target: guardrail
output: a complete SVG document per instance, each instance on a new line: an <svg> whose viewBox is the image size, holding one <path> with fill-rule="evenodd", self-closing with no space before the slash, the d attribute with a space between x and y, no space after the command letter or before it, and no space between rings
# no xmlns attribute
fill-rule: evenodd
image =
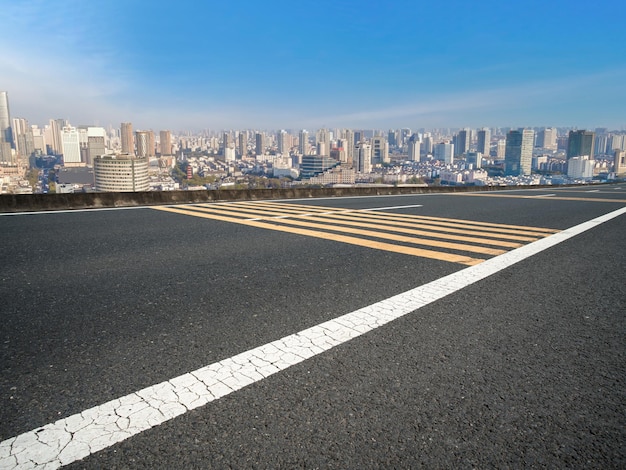
<svg viewBox="0 0 626 470"><path fill-rule="evenodd" d="M0 212L52 211L57 210L88 209L141 206L181 204L223 201L281 199L390 195L458 192L481 191L493 191L509 189L520 189L520 186L438 186L432 187L414 186L382 187L323 188L258 189L241 190L229 189L198 191L164 191L109 193L31 194L0 195ZM525 187L534 189L555 187L549 185Z"/></svg>

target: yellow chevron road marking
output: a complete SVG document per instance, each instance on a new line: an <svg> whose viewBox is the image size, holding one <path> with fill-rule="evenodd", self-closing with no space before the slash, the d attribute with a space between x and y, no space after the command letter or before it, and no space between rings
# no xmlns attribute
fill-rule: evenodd
<svg viewBox="0 0 626 470"><path fill-rule="evenodd" d="M499 224L403 214L380 214L372 210L350 209L252 201L221 204L204 204L169 207L161 206L154 209L192 216L235 223L260 228L304 235L382 250L469 265L480 263L483 259L446 252L409 246L414 245L493 256L505 253L507 249L517 248L525 242L532 242L559 230ZM388 242L404 243L400 245Z"/></svg>
<svg viewBox="0 0 626 470"><path fill-rule="evenodd" d="M198 217L237 223L249 226L303 235L330 240L403 254L457 263L469 266L477 264L485 260L460 255L397 245L353 237L292 227L280 226L263 222L246 220L187 210L179 209L172 207L154 207L154 209L163 211L176 213Z"/></svg>

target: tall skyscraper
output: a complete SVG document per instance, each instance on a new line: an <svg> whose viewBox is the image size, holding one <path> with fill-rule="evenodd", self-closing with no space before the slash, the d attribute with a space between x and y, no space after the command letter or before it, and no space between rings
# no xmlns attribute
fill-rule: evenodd
<svg viewBox="0 0 626 470"><path fill-rule="evenodd" d="M534 142L534 131L531 129L520 129L518 130L512 130L507 133L506 139L505 162L505 175L517 176L522 175L531 175L532 153Z"/></svg>
<svg viewBox="0 0 626 470"><path fill-rule="evenodd" d="M120 134L121 142L122 153L131 155L135 155L135 149L133 132L132 123L128 122L122 122L121 125L121 130Z"/></svg>
<svg viewBox="0 0 626 470"><path fill-rule="evenodd" d="M12 132L15 145L18 155L25 157L30 157L35 152L33 132L26 119L22 118L14 118L12 121Z"/></svg>
<svg viewBox="0 0 626 470"><path fill-rule="evenodd" d="M136 153L137 157L151 157L155 156L155 140L153 131L138 131L135 133L136 139Z"/></svg>
<svg viewBox="0 0 626 470"><path fill-rule="evenodd" d="M477 152L479 152L483 155L489 156L490 152L491 133L489 128L483 128L478 131L477 136Z"/></svg>
<svg viewBox="0 0 626 470"><path fill-rule="evenodd" d="M226 153L226 149L233 148L234 148L231 133L230 131L226 131L223 133L222 146L222 154L225 155Z"/></svg>
<svg viewBox="0 0 626 470"><path fill-rule="evenodd" d="M346 163L351 167L354 163L354 157L355 139L354 132L350 129L346 129L343 134L344 134L344 138L347 142L344 148L346 155Z"/></svg>
<svg viewBox="0 0 626 470"><path fill-rule="evenodd" d="M464 129L460 130L456 137L455 148L455 156L460 156L466 153L470 149L471 139L471 131L468 127Z"/></svg>
<svg viewBox="0 0 626 470"><path fill-rule="evenodd" d="M247 142L248 140L247 135L247 131L240 131L238 137L238 152L240 157L243 157L247 155Z"/></svg>
<svg viewBox="0 0 626 470"><path fill-rule="evenodd" d="M323 148L325 152L324 154L327 155L330 149L330 134L328 129L323 128L316 131L316 146L320 147L319 144L323 144Z"/></svg>
<svg viewBox="0 0 626 470"><path fill-rule="evenodd" d="M278 152L282 155L288 155L291 147L291 137L286 131L281 129L277 134L277 142Z"/></svg>
<svg viewBox="0 0 626 470"><path fill-rule="evenodd" d="M592 159L594 155L595 133L591 131L581 130L571 131L569 133L567 151L567 159L579 156L587 156Z"/></svg>
<svg viewBox="0 0 626 470"><path fill-rule="evenodd" d="M61 139L61 130L68 124L65 120L61 119L50 119L49 124L45 127L44 134L48 153L55 155L61 155L63 151Z"/></svg>
<svg viewBox="0 0 626 470"><path fill-rule="evenodd" d="M354 152L355 154L354 163L354 167L357 172L362 173L370 173L372 168L371 155L371 145L360 140L355 146Z"/></svg>
<svg viewBox="0 0 626 470"><path fill-rule="evenodd" d="M299 137L299 146L298 150L301 155L307 155L309 152L309 145L308 141L309 135L308 131L304 130L300 130Z"/></svg>
<svg viewBox="0 0 626 470"><path fill-rule="evenodd" d="M434 158L438 160L442 161L447 164L452 164L454 160L454 144L449 142L444 142L434 145Z"/></svg>
<svg viewBox="0 0 626 470"><path fill-rule="evenodd" d="M262 133L256 133L255 138L255 153L257 156L264 155L265 153L265 135Z"/></svg>
<svg viewBox="0 0 626 470"><path fill-rule="evenodd" d="M81 166L80 138L79 133L77 128L70 126L64 126L61 132L62 150L64 166Z"/></svg>
<svg viewBox="0 0 626 470"><path fill-rule="evenodd" d="M388 144L385 137L379 136L374 136L371 141L372 163L376 164L389 163L389 149Z"/></svg>
<svg viewBox="0 0 626 470"><path fill-rule="evenodd" d="M168 130L160 130L160 143L159 141L160 148L160 154L163 156L167 156L172 155L172 149L171 132Z"/></svg>
<svg viewBox="0 0 626 470"><path fill-rule="evenodd" d="M433 150L434 142L434 140L431 134L432 133L426 133L423 138L422 145L422 149L421 149L424 155L432 154Z"/></svg>
<svg viewBox="0 0 626 470"><path fill-rule="evenodd" d="M4 142L10 144L11 148L15 148L15 144L13 138L13 134L11 126L11 122L8 98L8 92L4 91L0 91L0 142Z"/></svg>
<svg viewBox="0 0 626 470"><path fill-rule="evenodd" d="M545 149L550 150L557 150L557 132L555 128L545 128L537 133L536 147Z"/></svg>
<svg viewBox="0 0 626 470"><path fill-rule="evenodd" d="M420 162L420 153L421 143L418 134L414 134L408 139L408 160L416 162Z"/></svg>

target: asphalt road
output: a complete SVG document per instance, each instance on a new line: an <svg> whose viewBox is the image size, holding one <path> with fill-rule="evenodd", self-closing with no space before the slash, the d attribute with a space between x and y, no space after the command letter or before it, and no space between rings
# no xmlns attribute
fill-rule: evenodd
<svg viewBox="0 0 626 470"><path fill-rule="evenodd" d="M70 465L81 468L439 468L531 467L622 468L626 467L626 321L626 215L622 215L386 325ZM0 441L297 332L466 268L458 263L220 220L202 208L189 207L184 214L148 208L0 216ZM375 214L400 214L563 230L626 206L626 185L469 195L440 194L390 197L284 201L279 203L357 210L394 207Z"/></svg>

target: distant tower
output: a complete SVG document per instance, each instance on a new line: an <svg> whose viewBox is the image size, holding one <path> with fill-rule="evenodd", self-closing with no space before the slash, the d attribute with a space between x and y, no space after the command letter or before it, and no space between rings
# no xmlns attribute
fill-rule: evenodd
<svg viewBox="0 0 626 470"><path fill-rule="evenodd" d="M80 139L78 130L75 127L67 126L62 129L61 135L64 166L80 166L81 164Z"/></svg>
<svg viewBox="0 0 626 470"><path fill-rule="evenodd" d="M491 133L489 129L483 128L478 131L477 136L477 152L479 152L483 155L489 156L490 150Z"/></svg>
<svg viewBox="0 0 626 470"><path fill-rule="evenodd" d="M354 167L357 172L362 173L370 173L372 168L371 159L371 145L364 142L359 142L355 145L354 154Z"/></svg>
<svg viewBox="0 0 626 470"><path fill-rule="evenodd" d="M594 155L595 133L591 131L581 130L571 131L570 130L567 149L567 159L579 156L587 156L592 159Z"/></svg>
<svg viewBox="0 0 626 470"><path fill-rule="evenodd" d="M506 139L505 162L505 175L517 176L522 175L531 175L532 153L534 142L534 131L531 129L520 129L518 130L512 130L507 133Z"/></svg>
<svg viewBox="0 0 626 470"><path fill-rule="evenodd" d="M241 158L247 155L247 131L240 131L238 137L238 152Z"/></svg>
<svg viewBox="0 0 626 470"><path fill-rule="evenodd" d="M442 161L447 164L452 164L454 160L454 149L455 147L453 143L447 142L443 142L435 145L434 148L434 155L435 159Z"/></svg>
<svg viewBox="0 0 626 470"><path fill-rule="evenodd" d="M496 158L500 160L501 160L505 158L506 146L506 140L502 139L499 139L497 143L496 152Z"/></svg>
<svg viewBox="0 0 626 470"><path fill-rule="evenodd" d="M223 143L222 141L223 155L227 154L226 153L226 149L233 147L232 137L230 132L228 131L227 131L223 133Z"/></svg>
<svg viewBox="0 0 626 470"><path fill-rule="evenodd" d="M416 162L420 162L420 153L421 143L418 134L413 134L408 141L408 160Z"/></svg>
<svg viewBox="0 0 626 470"><path fill-rule="evenodd" d="M291 142L290 135L284 130L280 130L277 135L277 139L278 151L281 155L288 155L291 147Z"/></svg>
<svg viewBox="0 0 626 470"><path fill-rule="evenodd" d="M128 122L122 122L120 131L122 152L133 156L135 152L132 123Z"/></svg>
<svg viewBox="0 0 626 470"><path fill-rule="evenodd" d="M299 136L299 153L302 155L306 155L309 153L308 146L309 148L308 139L309 133L305 130L304 129L300 131Z"/></svg>
<svg viewBox="0 0 626 470"><path fill-rule="evenodd" d="M13 134L11 126L10 110L9 109L8 92L4 91L0 91L0 142L4 142L10 144L11 148L15 148L15 144L13 138Z"/></svg>
<svg viewBox="0 0 626 470"><path fill-rule="evenodd" d="M464 154L469 151L470 146L471 142L471 131L468 127L464 129L460 130L456 137L455 150L455 156L459 156Z"/></svg>
<svg viewBox="0 0 626 470"><path fill-rule="evenodd" d="M255 153L257 156L264 155L265 153L265 135L262 133L256 133L255 138Z"/></svg>
<svg viewBox="0 0 626 470"><path fill-rule="evenodd" d="M14 118L12 121L12 132L16 150L19 155L25 157L30 157L35 152L33 132L26 119L22 118Z"/></svg>
<svg viewBox="0 0 626 470"><path fill-rule="evenodd" d="M389 163L389 148L388 143L384 137L380 136L372 137L371 145L372 149L372 163L376 164Z"/></svg>
<svg viewBox="0 0 626 470"><path fill-rule="evenodd" d="M161 130L160 133L160 154L163 156L167 156L172 155L172 151L171 132L168 130Z"/></svg>
<svg viewBox="0 0 626 470"><path fill-rule="evenodd" d="M545 128L538 132L537 136L536 147L545 149L550 150L557 150L557 134L556 129L552 128Z"/></svg>
<svg viewBox="0 0 626 470"><path fill-rule="evenodd" d="M136 139L136 143L137 151L136 153L137 157L153 157L155 154L155 140L153 131L138 131L135 133Z"/></svg>

